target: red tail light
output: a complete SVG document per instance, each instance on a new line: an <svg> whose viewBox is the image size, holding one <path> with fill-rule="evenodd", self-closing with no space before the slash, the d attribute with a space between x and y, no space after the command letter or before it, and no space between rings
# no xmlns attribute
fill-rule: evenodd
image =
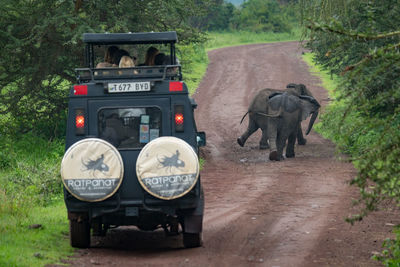
<svg viewBox="0 0 400 267"><path fill-rule="evenodd" d="M76 135L84 135L85 133L85 114L83 109L76 109L75 112L75 131Z"/></svg>
<svg viewBox="0 0 400 267"><path fill-rule="evenodd" d="M174 108L174 112L175 118L174 116L175 124L175 131L178 132L183 132L184 130L184 106L182 105L175 105Z"/></svg>
<svg viewBox="0 0 400 267"><path fill-rule="evenodd" d="M176 114L175 115L175 122L178 126L179 125L183 124L184 120L183 114L178 113Z"/></svg>
<svg viewBox="0 0 400 267"><path fill-rule="evenodd" d="M174 92L179 91L183 91L183 83L179 81L173 81L169 83L169 91Z"/></svg>
<svg viewBox="0 0 400 267"><path fill-rule="evenodd" d="M74 95L87 95L88 93L88 86L86 85L74 85Z"/></svg>
<svg viewBox="0 0 400 267"><path fill-rule="evenodd" d="M76 127L79 128L83 128L85 124L84 117L85 116L80 115L76 117Z"/></svg>

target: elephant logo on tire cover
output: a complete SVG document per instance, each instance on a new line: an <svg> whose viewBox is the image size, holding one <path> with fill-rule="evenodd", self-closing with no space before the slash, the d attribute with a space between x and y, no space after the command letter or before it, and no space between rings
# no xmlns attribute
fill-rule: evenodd
<svg viewBox="0 0 400 267"><path fill-rule="evenodd" d="M172 168L177 168L177 169L185 167L185 162L179 158L180 153L179 150L176 150L176 153L169 157L165 156L162 156L164 157L160 160L158 157L158 161L160 164L160 168L166 168L167 172L171 174Z"/></svg>
<svg viewBox="0 0 400 267"><path fill-rule="evenodd" d="M82 162L84 169L81 170L84 171L90 171L90 172L93 177L96 177L95 173L98 171L107 176L107 172L109 171L109 167L108 165L104 163L104 154L101 154L101 155L98 159L94 160L89 159L88 161L84 162L82 158Z"/></svg>

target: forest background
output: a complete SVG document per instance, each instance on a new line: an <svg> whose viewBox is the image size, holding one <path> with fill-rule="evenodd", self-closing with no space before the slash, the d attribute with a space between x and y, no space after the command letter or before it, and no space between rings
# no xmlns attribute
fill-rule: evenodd
<svg viewBox="0 0 400 267"><path fill-rule="evenodd" d="M75 81L74 68L83 66L83 46L81 38L83 32L118 32L177 31L179 39L178 53L190 91L194 92L207 67L207 49L223 46L257 42L299 40L312 52L313 62L329 72L336 87L330 91L332 102L317 128L321 134L335 142L342 153L346 153L359 172L351 182L360 188L359 213L347 218L352 223L380 207L388 201L398 202L400 198L400 104L400 52L400 6L398 0L280 0L249 0L234 4L220 0L173 0L169 1L155 0L140 1L50 0L37 1L23 0L2 0L0 4L0 44L2 51L0 60L0 265L37 266L56 261L72 251L60 236L67 234L68 227L62 197L62 185L59 173L60 162L63 156L68 90ZM383 255L376 258L387 265L400 263L400 238L385 241ZM27 230L31 221L49 222L48 227L32 234Z"/></svg>

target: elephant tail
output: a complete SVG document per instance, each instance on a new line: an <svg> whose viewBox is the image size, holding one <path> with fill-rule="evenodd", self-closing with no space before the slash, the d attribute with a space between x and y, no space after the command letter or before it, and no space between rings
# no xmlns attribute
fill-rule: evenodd
<svg viewBox="0 0 400 267"><path fill-rule="evenodd" d="M240 122L241 125L244 119L247 115L249 112L250 111L247 111L242 118Z"/></svg>

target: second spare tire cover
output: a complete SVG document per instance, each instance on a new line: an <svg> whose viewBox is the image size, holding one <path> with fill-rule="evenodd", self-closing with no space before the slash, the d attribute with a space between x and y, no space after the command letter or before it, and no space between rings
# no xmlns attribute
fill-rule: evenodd
<svg viewBox="0 0 400 267"><path fill-rule="evenodd" d="M181 197L188 193L195 185L198 179L199 173L199 164L197 155L192 147L188 143L181 139L174 137L166 136L155 139L149 143L143 148L138 157L136 167L136 171L138 179L142 187L150 194L160 199L169 200Z"/></svg>
<svg viewBox="0 0 400 267"><path fill-rule="evenodd" d="M111 144L101 139L95 138L87 138L75 143L66 151L61 164L61 176L65 187L72 195L81 200L91 202L101 201L113 195L118 189L122 183L124 170L123 162L119 151Z"/></svg>

